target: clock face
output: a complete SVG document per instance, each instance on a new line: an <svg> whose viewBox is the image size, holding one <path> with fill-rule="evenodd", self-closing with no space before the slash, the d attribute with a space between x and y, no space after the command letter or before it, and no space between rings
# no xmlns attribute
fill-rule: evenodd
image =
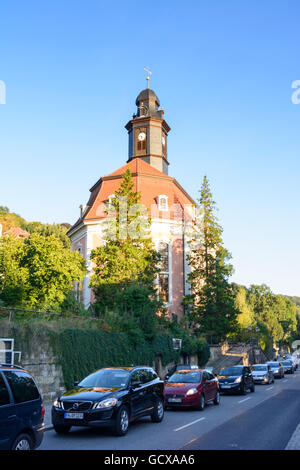
<svg viewBox="0 0 300 470"><path fill-rule="evenodd" d="M146 134L144 132L140 132L138 136L138 140L140 141L144 141L146 137Z"/></svg>

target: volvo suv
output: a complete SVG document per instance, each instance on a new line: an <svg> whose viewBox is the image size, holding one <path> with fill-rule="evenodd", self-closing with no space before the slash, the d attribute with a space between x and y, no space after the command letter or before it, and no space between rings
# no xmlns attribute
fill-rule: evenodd
<svg viewBox="0 0 300 470"><path fill-rule="evenodd" d="M164 398L163 394L164 384L158 377L154 370L149 367L112 367L101 369L91 374L78 383L75 383L73 388L55 400L52 409L52 423L55 431L59 434L65 434L74 426L106 426L113 429L114 433L120 437L127 433L130 422L144 416L150 416L153 422L161 422L164 416Z"/></svg>

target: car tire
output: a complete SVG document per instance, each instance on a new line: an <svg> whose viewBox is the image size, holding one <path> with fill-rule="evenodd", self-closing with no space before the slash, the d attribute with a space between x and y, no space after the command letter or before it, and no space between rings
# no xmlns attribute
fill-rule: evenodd
<svg viewBox="0 0 300 470"><path fill-rule="evenodd" d="M255 384L253 383L250 388L251 393L254 393L255 391Z"/></svg>
<svg viewBox="0 0 300 470"><path fill-rule="evenodd" d="M33 441L30 435L23 433L19 435L14 442L12 448L12 450L32 450L34 446L33 445Z"/></svg>
<svg viewBox="0 0 300 470"><path fill-rule="evenodd" d="M241 383L240 390L241 395L245 395L246 393L246 388L244 382L242 385Z"/></svg>
<svg viewBox="0 0 300 470"><path fill-rule="evenodd" d="M154 422L158 423L162 421L164 417L164 406L163 401L159 398L158 398L155 403L154 410L151 416L151 420Z"/></svg>
<svg viewBox="0 0 300 470"><path fill-rule="evenodd" d="M53 427L57 434L66 434L70 431L71 427L70 425L53 425Z"/></svg>
<svg viewBox="0 0 300 470"><path fill-rule="evenodd" d="M216 396L213 402L216 406L220 404L220 391L218 390L217 389Z"/></svg>
<svg viewBox="0 0 300 470"><path fill-rule="evenodd" d="M127 407L125 406L121 406L117 414L115 423L114 428L114 434L118 436L123 436L127 433L129 426L129 412Z"/></svg>
<svg viewBox="0 0 300 470"><path fill-rule="evenodd" d="M199 405L198 403L197 408L199 411L203 411L205 407L205 398L203 394L202 393L199 400Z"/></svg>

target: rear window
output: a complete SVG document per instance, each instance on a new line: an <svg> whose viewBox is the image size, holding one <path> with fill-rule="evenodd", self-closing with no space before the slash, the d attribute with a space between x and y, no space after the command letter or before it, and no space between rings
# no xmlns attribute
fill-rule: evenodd
<svg viewBox="0 0 300 470"><path fill-rule="evenodd" d="M32 377L27 373L23 371L4 371L5 376L11 388L13 395L15 403L20 403L33 400L40 398L40 395Z"/></svg>
<svg viewBox="0 0 300 470"><path fill-rule="evenodd" d="M5 383L5 382L0 372L0 406L9 404L10 402L9 394Z"/></svg>

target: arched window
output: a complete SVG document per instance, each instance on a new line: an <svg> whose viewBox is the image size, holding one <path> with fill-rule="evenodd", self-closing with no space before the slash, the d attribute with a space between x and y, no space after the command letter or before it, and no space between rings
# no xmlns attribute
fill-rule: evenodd
<svg viewBox="0 0 300 470"><path fill-rule="evenodd" d="M168 211L168 197L165 195L159 195L158 198L158 205L159 211Z"/></svg>
<svg viewBox="0 0 300 470"><path fill-rule="evenodd" d="M161 242L158 247L158 250L161 256L160 267L160 272L158 275L158 289L159 299L165 303L169 303L169 243Z"/></svg>

